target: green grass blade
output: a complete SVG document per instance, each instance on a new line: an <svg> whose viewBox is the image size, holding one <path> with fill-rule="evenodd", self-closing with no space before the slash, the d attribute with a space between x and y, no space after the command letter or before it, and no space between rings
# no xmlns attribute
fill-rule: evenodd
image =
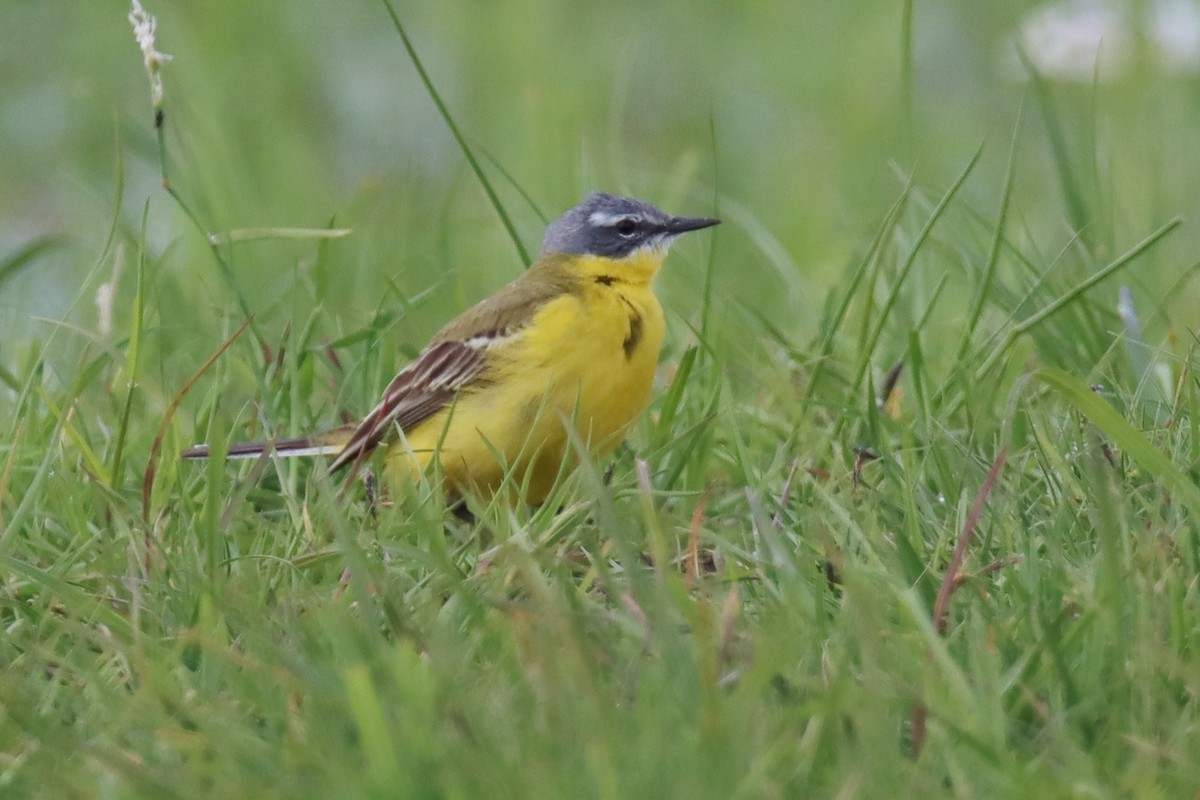
<svg viewBox="0 0 1200 800"><path fill-rule="evenodd" d="M531 264L532 260L506 210L467 142L416 52L414 47L390 0L382 0L386 9L410 59L415 67L424 86L450 130L456 142L480 183L509 236L523 264L527 267Z"/></svg>
<svg viewBox="0 0 1200 800"><path fill-rule="evenodd" d="M955 361L962 362L974 337L988 300L992 295L993 286L1003 244L1016 170L1016 162L1023 109L1023 105L1014 126L996 220L994 224L994 234L991 240L984 268L974 294Z"/></svg>
<svg viewBox="0 0 1200 800"><path fill-rule="evenodd" d="M1165 486L1189 511L1195 520L1200 520L1200 488L1169 458L1126 420L1085 382L1061 369L1043 368L1034 373L1034 377L1051 388L1087 418L1142 468Z"/></svg>
<svg viewBox="0 0 1200 800"><path fill-rule="evenodd" d="M141 340L144 319L145 299L146 228L150 205L148 199L143 208L137 263L136 286L123 376L128 385L115 442L113 455L109 473L110 484L120 480L120 470L136 388Z"/></svg>
<svg viewBox="0 0 1200 800"><path fill-rule="evenodd" d="M917 257L932 231L978 162L984 150L981 144L930 214L892 280L891 288L885 300L877 312L877 319L863 344L858 364L851 382L852 387L856 389L860 387L872 360L875 356L879 341Z"/></svg>
<svg viewBox="0 0 1200 800"><path fill-rule="evenodd" d="M902 139L905 146L910 148L915 140L915 102L914 79L915 62L914 57L914 0L903 0L900 30L900 97L902 122Z"/></svg>
<svg viewBox="0 0 1200 800"><path fill-rule="evenodd" d="M1042 113L1070 224L1074 232L1091 247L1088 229L1089 216L1084 194L1074 173L1067 144L1067 137L1062 128L1048 85L1023 49L1018 44L1017 54L1029 77L1031 86Z"/></svg>
<svg viewBox="0 0 1200 800"><path fill-rule="evenodd" d="M861 259L841 295L837 307L830 318L825 323L820 341L816 348L817 360L809 380L808 396L811 398L820 384L829 358L832 354L834 341L864 280L877 262L885 240L892 232L898 218L909 198L913 185L910 181L885 215L883 222L879 225L871 245Z"/></svg>
<svg viewBox="0 0 1200 800"><path fill-rule="evenodd" d="M353 234L352 229L322 228L261 227L263 228L254 228L235 229L219 234L211 234L208 238L211 245L215 247L235 243L266 240L325 240L343 238Z"/></svg>
<svg viewBox="0 0 1200 800"><path fill-rule="evenodd" d="M1077 299L1095 285L1127 266L1182 224L1182 220L1176 217L1153 232L1126 252L1097 272L1058 297L1039 311L1034 313L1012 327L1002 341L975 371L977 381L986 375L1003 356L1019 337L1030 331Z"/></svg>

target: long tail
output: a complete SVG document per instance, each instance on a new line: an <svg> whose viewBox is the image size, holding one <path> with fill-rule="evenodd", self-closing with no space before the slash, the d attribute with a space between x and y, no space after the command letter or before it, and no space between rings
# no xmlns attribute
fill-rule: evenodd
<svg viewBox="0 0 1200 800"><path fill-rule="evenodd" d="M265 451L280 457L309 457L322 455L334 456L343 450L353 432L355 426L346 426L312 436L280 440L235 443L230 446L227 455L228 459L242 459L259 458ZM210 445L200 444L185 449L180 453L182 459L193 460L204 459L210 457Z"/></svg>

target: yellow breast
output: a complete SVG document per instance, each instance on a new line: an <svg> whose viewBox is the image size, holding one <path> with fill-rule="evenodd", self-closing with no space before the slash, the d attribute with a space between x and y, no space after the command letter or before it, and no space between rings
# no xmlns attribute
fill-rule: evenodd
<svg viewBox="0 0 1200 800"><path fill-rule="evenodd" d="M405 481L427 466L437 452L444 481L448 489L492 495L503 485L531 504L543 502L559 475L577 462L565 426L573 426L591 455L603 458L622 442L636 418L648 405L665 327L662 309L650 285L657 263L641 272L623 271L645 280L603 282L604 272L586 276L577 292L563 294L542 307L526 327L520 340L497 354L490 381L476 390L462 393L454 405L407 432L407 448L400 442L389 448L388 467L394 479ZM614 262L598 259L585 259L599 263L582 265L598 269Z"/></svg>

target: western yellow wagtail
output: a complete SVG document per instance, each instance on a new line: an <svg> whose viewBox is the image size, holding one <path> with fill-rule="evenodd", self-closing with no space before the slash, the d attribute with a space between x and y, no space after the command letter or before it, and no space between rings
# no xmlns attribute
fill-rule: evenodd
<svg viewBox="0 0 1200 800"><path fill-rule="evenodd" d="M673 217L644 201L595 192L548 226L539 258L519 278L450 322L391 382L379 403L360 423L308 437L270 442L239 443L229 447L229 458L253 458L269 450L280 456L331 455L330 472L351 464L357 469L376 447L387 442L386 473L394 485L414 479L437 457L445 489L455 496L470 491L490 497L504 486L523 487L525 502L539 505L574 452L566 426L573 426L592 457L607 456L618 446L649 400L665 326L663 313L652 284L676 236L718 224L718 219ZM207 458L207 444L185 449L183 458Z"/></svg>

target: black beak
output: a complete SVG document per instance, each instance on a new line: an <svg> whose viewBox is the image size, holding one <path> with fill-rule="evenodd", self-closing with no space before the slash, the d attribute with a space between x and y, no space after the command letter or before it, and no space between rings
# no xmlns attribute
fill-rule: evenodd
<svg viewBox="0 0 1200 800"><path fill-rule="evenodd" d="M665 231L673 235L677 235L686 232L703 229L719 224L721 220L710 218L699 218L673 217L663 225Z"/></svg>

